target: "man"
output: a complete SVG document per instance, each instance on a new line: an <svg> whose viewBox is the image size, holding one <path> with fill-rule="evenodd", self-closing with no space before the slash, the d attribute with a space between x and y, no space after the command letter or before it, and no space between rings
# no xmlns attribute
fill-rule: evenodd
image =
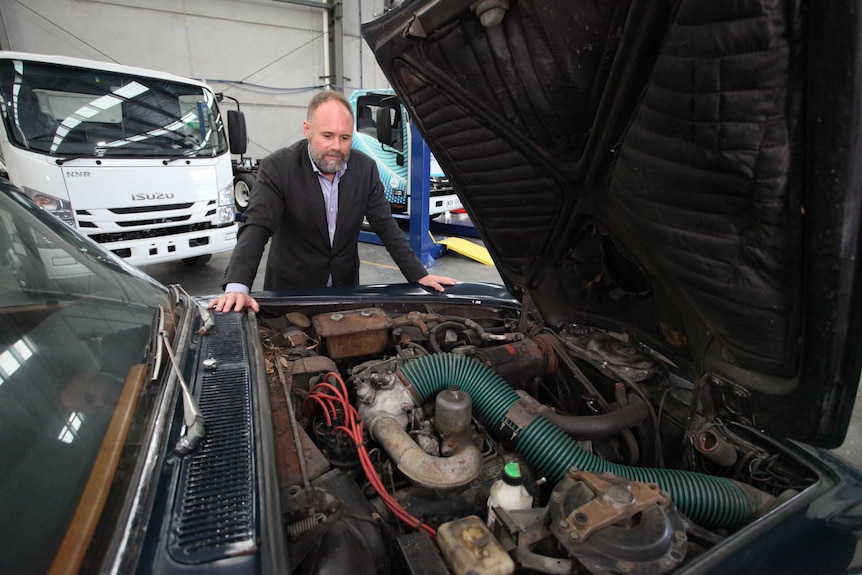
<svg viewBox="0 0 862 575"><path fill-rule="evenodd" d="M303 128L306 139L273 153L262 161L232 256L225 273L224 294L210 302L209 307L221 312L239 311L246 307L259 312L259 305L249 294L266 242L272 237L263 289L271 291L326 286L359 285L358 239L364 217L378 236L407 280L441 291L448 285L454 285L455 279L428 274L392 217L374 161L359 151L351 151L354 117L348 100L336 91L319 92L311 101Z"/></svg>

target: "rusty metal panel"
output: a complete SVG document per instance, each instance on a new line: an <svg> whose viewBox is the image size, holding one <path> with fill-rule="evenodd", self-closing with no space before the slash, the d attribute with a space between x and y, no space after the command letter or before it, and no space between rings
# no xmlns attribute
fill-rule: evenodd
<svg viewBox="0 0 862 575"><path fill-rule="evenodd" d="M290 416L287 397L289 385L286 380L283 384L279 375L286 375L289 379L293 364L289 362L283 370L277 368L276 362L280 362L281 358L277 356L270 360L271 369L267 373L273 430L275 445L275 458L280 487L284 489L302 482L302 468ZM326 472L330 467L327 458L316 446L312 440L301 426L297 426L305 467L311 480Z"/></svg>
<svg viewBox="0 0 862 575"><path fill-rule="evenodd" d="M391 318L382 310L374 308L320 314L313 317L312 322L317 333L325 343L327 355L333 359L349 358L381 353L385 350L389 343L388 331L392 324Z"/></svg>

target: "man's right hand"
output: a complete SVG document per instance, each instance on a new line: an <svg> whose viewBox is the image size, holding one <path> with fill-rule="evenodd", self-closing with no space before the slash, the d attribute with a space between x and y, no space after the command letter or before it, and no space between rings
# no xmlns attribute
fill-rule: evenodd
<svg viewBox="0 0 862 575"><path fill-rule="evenodd" d="M254 298L247 294L240 292L227 292L208 303L208 309L212 309L218 312L240 311L246 307L251 308L255 313L259 312L259 305Z"/></svg>

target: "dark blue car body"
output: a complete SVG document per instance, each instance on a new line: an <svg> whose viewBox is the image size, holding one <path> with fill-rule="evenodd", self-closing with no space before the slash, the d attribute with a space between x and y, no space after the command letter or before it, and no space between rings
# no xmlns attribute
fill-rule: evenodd
<svg viewBox="0 0 862 575"><path fill-rule="evenodd" d="M830 451L845 440L862 369L861 238L862 68L858 62L862 17L859 2L721 1L417 0L398 3L361 30L409 116L452 182L506 285L459 283L440 294L409 284L254 294L260 312L212 313L207 298L158 283L39 209L7 181L0 186L0 441L5 459L0 472L0 573L296 574L851 573L862 571L862 471Z"/></svg>

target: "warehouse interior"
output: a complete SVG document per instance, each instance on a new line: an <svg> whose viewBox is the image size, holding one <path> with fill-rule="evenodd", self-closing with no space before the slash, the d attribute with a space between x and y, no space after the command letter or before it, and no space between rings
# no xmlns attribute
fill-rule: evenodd
<svg viewBox="0 0 862 575"><path fill-rule="evenodd" d="M355 90L386 88L388 83L360 35L361 24L385 12L392 0L349 0L328 2L313 0L70 0L3 0L0 4L0 49L92 59L158 70L204 81L228 100L222 106L235 106L244 112L248 129L248 157L259 159L302 137L302 123L310 95L326 86L349 94ZM145 266L148 273L165 284L181 283L197 294L215 293L228 258L224 253L202 268L190 268L178 262ZM384 248L368 245L361 250L363 283L386 283L398 279ZM498 281L494 269L453 253L439 262L436 273L450 273L459 280ZM857 393L856 408L844 445L834 451L857 465L862 464L862 397Z"/></svg>
<svg viewBox="0 0 862 575"><path fill-rule="evenodd" d="M301 137L305 108L312 93L324 87L334 87L348 95L355 89L379 89L388 85L373 56L360 37L360 24L384 12L390 0L348 0L344 2L323 2L315 0L120 0L4 0L0 5L0 47L5 50L51 54L110 62L162 71L207 82L214 91L230 99L223 106L239 105L246 118L249 141L247 156L258 159Z"/></svg>

